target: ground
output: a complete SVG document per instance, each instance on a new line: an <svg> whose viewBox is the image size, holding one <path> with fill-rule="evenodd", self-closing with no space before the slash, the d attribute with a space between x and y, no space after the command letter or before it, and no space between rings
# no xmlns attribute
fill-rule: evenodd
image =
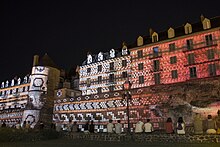
<svg viewBox="0 0 220 147"><path fill-rule="evenodd" d="M20 142L4 143L0 143L0 147L104 147L123 147L121 146L130 147L148 147L146 146L153 147L162 147L160 146L167 147L219 147L220 145L219 143L204 144L198 144L194 143L192 144L188 143L184 144L176 143L150 143L126 142L107 142L101 141L103 142L97 141L90 141L74 140L62 139L59 139L55 140L42 141L34 142Z"/></svg>

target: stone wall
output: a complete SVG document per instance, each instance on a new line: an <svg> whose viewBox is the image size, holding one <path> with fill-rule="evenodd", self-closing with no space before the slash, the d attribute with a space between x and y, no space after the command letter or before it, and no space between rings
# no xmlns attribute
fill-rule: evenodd
<svg viewBox="0 0 220 147"><path fill-rule="evenodd" d="M220 145L220 135L206 135L208 134L201 135L185 134L187 135L168 134L134 134L130 135L124 134L116 135L118 134L97 133L92 134L78 133L71 133L66 135L67 138L77 140L81 140L100 141L112 141L116 142L119 141L121 142L126 141L143 142L147 142L151 143L156 142L162 142L167 143L165 142L190 143L219 143Z"/></svg>

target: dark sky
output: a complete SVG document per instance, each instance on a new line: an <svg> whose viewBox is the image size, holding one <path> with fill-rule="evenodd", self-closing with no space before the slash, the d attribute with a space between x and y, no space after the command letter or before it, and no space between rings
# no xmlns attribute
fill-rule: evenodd
<svg viewBox="0 0 220 147"><path fill-rule="evenodd" d="M212 0L208 1L198 0L149 0L77 0L66 1L68 0L50 1L30 0L26 1L18 0L4 0L1 6L1 28L1 40L0 47L1 51L0 64L1 68L0 73L0 81L11 80L15 75L23 76L31 70L33 55L37 54L42 56L46 53L51 57L58 66L65 69L69 69L82 63L86 58L86 52L89 51L95 54L101 51L108 51L112 48L116 48L120 47L123 41L130 43L134 42L139 35L148 35L150 27L157 31L162 31L167 29L171 26L173 27L181 25L187 22L195 22L200 20L200 15L202 14L207 17L212 17L220 15L219 7L220 5L220 0Z"/></svg>

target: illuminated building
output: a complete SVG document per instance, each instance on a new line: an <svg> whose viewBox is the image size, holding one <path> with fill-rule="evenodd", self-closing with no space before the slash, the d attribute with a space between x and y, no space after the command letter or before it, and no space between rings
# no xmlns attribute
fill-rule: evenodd
<svg viewBox="0 0 220 147"><path fill-rule="evenodd" d="M185 119L191 116L190 112L211 112L198 107L197 103L203 103L218 102L220 93L219 89L220 85L219 79L220 71L220 17L209 19L201 16L201 21L196 23L186 23L185 25L175 28L170 28L166 31L158 33L150 29L150 36L139 36L135 44L123 46L122 50L112 50L108 53L101 52L97 55L88 54L87 59L80 68L79 72L80 76L79 79L80 83L79 88L82 92L82 95L73 97L67 96L61 98L57 97L54 103L54 109L55 119L67 123L69 119L77 121L80 126L89 120L94 120L95 128L98 132L106 131L106 124L109 119L117 120L120 119L123 125L123 129L127 127L126 101L123 97L124 91L122 86L127 79L132 82L131 92L132 98L129 105L130 115L130 120L131 124L135 124L140 117L144 122L147 118L151 118L155 128L159 129L164 126L159 123L164 121L170 114L171 109L182 108L182 111L189 114L176 114L173 118L183 115ZM123 49L129 50L130 54L122 55ZM220 109L220 105L216 104L212 112L218 111L215 109ZM122 66L126 60L126 66ZM117 55L116 51L120 52Z"/></svg>
<svg viewBox="0 0 220 147"><path fill-rule="evenodd" d="M5 122L9 126L15 125L17 122L21 122L22 125L24 121L30 122L32 128L37 124L39 120L43 121L47 125L51 123L52 119L53 101L54 96L53 96L55 87L57 90L60 76L60 72L55 65L46 53L38 63L38 55L34 56L33 68L30 76L25 76L24 79L19 78L4 82L1 83L0 96L0 123Z"/></svg>

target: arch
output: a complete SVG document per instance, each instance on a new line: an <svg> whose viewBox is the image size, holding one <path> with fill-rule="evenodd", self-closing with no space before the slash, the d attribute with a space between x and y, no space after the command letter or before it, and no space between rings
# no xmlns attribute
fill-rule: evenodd
<svg viewBox="0 0 220 147"><path fill-rule="evenodd" d="M143 37L141 36L140 35L137 39L137 46L142 46L143 44Z"/></svg>
<svg viewBox="0 0 220 147"><path fill-rule="evenodd" d="M175 33L174 29L170 27L168 30L168 38L172 38L175 37Z"/></svg>
<svg viewBox="0 0 220 147"><path fill-rule="evenodd" d="M184 25L185 34L189 34L192 33L192 25L190 23L186 23L185 27Z"/></svg>

